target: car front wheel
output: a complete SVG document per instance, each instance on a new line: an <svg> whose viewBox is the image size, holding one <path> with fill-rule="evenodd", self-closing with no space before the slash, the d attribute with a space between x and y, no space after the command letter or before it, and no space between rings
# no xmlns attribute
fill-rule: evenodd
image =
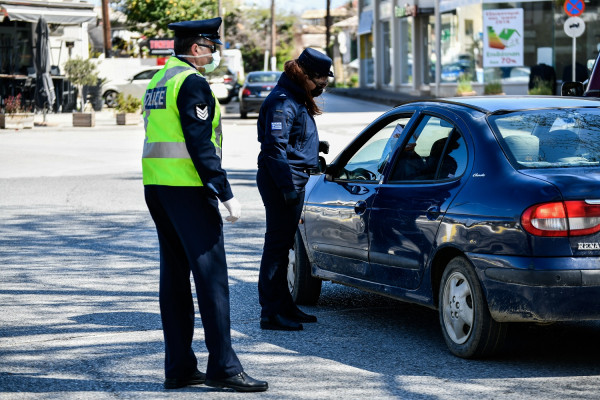
<svg viewBox="0 0 600 400"><path fill-rule="evenodd" d="M473 267L468 260L463 257L455 257L448 264L443 274L439 292L439 317L444 338L451 352L457 356L464 358L477 358L491 355L498 350L503 343L506 333L506 324L496 322L490 315L479 281Z"/></svg>
<svg viewBox="0 0 600 400"><path fill-rule="evenodd" d="M110 108L114 108L117 104L117 100L118 94L116 91L110 90L104 94L104 99L106 106Z"/></svg>
<svg viewBox="0 0 600 400"><path fill-rule="evenodd" d="M295 303L305 305L313 305L317 303L321 292L322 280L311 276L311 267L301 235L297 230L293 247L290 251L289 255L288 272L287 277L289 290Z"/></svg>

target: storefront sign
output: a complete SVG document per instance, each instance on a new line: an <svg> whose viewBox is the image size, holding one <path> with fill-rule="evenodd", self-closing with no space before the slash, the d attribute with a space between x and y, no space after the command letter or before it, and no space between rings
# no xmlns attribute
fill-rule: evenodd
<svg viewBox="0 0 600 400"><path fill-rule="evenodd" d="M585 5L583 0L566 0L564 4L564 9L567 15L571 17L576 17L581 15L585 9Z"/></svg>
<svg viewBox="0 0 600 400"><path fill-rule="evenodd" d="M399 18L406 17L413 17L417 15L417 6L415 5L407 5L403 7L399 6L395 6L395 17Z"/></svg>
<svg viewBox="0 0 600 400"><path fill-rule="evenodd" d="M523 30L523 9L519 8L511 9L483 10L484 35L483 52L483 64L484 68L493 67L516 66L523 66L524 59L523 55L524 51Z"/></svg>
<svg viewBox="0 0 600 400"><path fill-rule="evenodd" d="M151 55L172 55L174 48L174 39L164 38L166 39L149 39L149 46Z"/></svg>

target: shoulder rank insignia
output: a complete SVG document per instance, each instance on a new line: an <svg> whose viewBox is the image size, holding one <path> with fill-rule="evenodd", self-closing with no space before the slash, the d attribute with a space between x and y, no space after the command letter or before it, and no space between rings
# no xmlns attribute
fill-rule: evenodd
<svg viewBox="0 0 600 400"><path fill-rule="evenodd" d="M207 104L197 104L195 107L196 115L199 119L203 120L207 120L207 119L209 115L209 109Z"/></svg>

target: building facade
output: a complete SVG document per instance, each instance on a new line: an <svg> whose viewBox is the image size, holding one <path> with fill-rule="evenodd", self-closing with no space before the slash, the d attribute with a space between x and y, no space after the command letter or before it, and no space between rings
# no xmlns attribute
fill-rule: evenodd
<svg viewBox="0 0 600 400"><path fill-rule="evenodd" d="M542 64L552 67L558 84L573 77L573 70L577 71L576 76L579 81L591 67L590 60L594 60L600 49L599 1L591 0L564 0L535 0L512 2L502 2L495 0L414 0L410 4L403 0L359 0L359 34L360 86L422 95L453 96L459 80L468 79L477 93L482 95L487 82L501 82L505 94L528 94L531 67ZM576 38L569 36L569 29L580 29L584 26L583 32ZM438 54L440 59L440 72L436 73Z"/></svg>

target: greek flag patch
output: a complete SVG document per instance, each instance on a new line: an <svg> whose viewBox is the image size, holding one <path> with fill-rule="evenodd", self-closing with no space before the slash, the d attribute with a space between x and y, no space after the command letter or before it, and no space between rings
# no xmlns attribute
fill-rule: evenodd
<svg viewBox="0 0 600 400"><path fill-rule="evenodd" d="M208 116L208 105L206 104L197 104L195 107L196 115L199 119L203 120L207 120Z"/></svg>
<svg viewBox="0 0 600 400"><path fill-rule="evenodd" d="M271 125L271 130L282 130L282 122L272 122Z"/></svg>

